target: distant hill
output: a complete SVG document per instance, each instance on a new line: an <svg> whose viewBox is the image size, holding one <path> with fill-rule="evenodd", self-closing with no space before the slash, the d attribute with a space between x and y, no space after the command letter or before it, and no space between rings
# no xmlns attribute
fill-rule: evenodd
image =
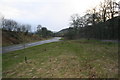
<svg viewBox="0 0 120 80"><path fill-rule="evenodd" d="M67 29L63 29L56 33L56 36L64 36L69 30L69 28L65 28Z"/></svg>

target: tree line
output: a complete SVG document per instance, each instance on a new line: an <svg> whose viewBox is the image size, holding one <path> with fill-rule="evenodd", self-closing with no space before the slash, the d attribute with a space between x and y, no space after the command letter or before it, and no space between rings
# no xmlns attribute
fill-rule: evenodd
<svg viewBox="0 0 120 80"><path fill-rule="evenodd" d="M119 8L119 4L113 0L104 0L104 2L101 2L98 7L96 7L92 9L87 10L86 14L83 16L81 16L77 14L72 15L71 17L70 28L69 26L68 31L64 36L69 39L83 38L87 38L90 39L88 38L103 39L118 39L118 26L120 26L118 23L120 22Z"/></svg>
<svg viewBox="0 0 120 80"><path fill-rule="evenodd" d="M47 27L42 27L42 25L38 25L37 28L36 34L37 34L41 37L46 38L54 35L54 33L46 28Z"/></svg>
<svg viewBox="0 0 120 80"><path fill-rule="evenodd" d="M5 19L4 16L1 20L1 29L4 30L9 31L22 32L31 32L31 25L29 24L21 24L11 19Z"/></svg>
<svg viewBox="0 0 120 80"><path fill-rule="evenodd" d="M30 24L21 24L11 19L6 19L3 17L1 17L0 24L0 28L4 31L15 32L20 33L26 35L32 34L37 35L40 37L46 38L49 37L53 36L53 32L49 30L45 27L43 27L40 25L37 26L37 30L33 32L32 33L31 26Z"/></svg>

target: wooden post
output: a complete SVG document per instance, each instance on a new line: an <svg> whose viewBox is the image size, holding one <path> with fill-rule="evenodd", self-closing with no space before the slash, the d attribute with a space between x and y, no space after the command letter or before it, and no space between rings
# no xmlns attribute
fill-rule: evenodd
<svg viewBox="0 0 120 80"><path fill-rule="evenodd" d="M25 55L25 63L27 63L27 57Z"/></svg>

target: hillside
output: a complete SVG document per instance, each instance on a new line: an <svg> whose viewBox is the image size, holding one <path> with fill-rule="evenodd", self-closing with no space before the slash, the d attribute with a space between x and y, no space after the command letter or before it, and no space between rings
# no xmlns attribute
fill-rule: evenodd
<svg viewBox="0 0 120 80"><path fill-rule="evenodd" d="M63 29L56 33L56 36L63 36L68 32L69 28L65 28L67 29Z"/></svg>
<svg viewBox="0 0 120 80"><path fill-rule="evenodd" d="M30 34L25 35L25 33L20 33L13 31L2 30L2 46L6 46L10 45L19 44L25 42L25 43L30 42L41 40L44 39L39 37L39 36L32 34L28 33Z"/></svg>

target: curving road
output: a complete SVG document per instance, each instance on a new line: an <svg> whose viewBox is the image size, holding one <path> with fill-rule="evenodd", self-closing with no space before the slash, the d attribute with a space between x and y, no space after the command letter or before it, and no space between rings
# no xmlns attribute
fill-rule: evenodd
<svg viewBox="0 0 120 80"><path fill-rule="evenodd" d="M5 53L12 51L14 51L24 49L24 46L26 48L34 46L43 44L47 43L61 41L58 39L61 39L61 37L54 37L54 38L47 40L41 41L30 43L26 43L25 45L21 44L12 46L2 47L2 49L0 49L1 50L3 51L0 51L0 52Z"/></svg>

